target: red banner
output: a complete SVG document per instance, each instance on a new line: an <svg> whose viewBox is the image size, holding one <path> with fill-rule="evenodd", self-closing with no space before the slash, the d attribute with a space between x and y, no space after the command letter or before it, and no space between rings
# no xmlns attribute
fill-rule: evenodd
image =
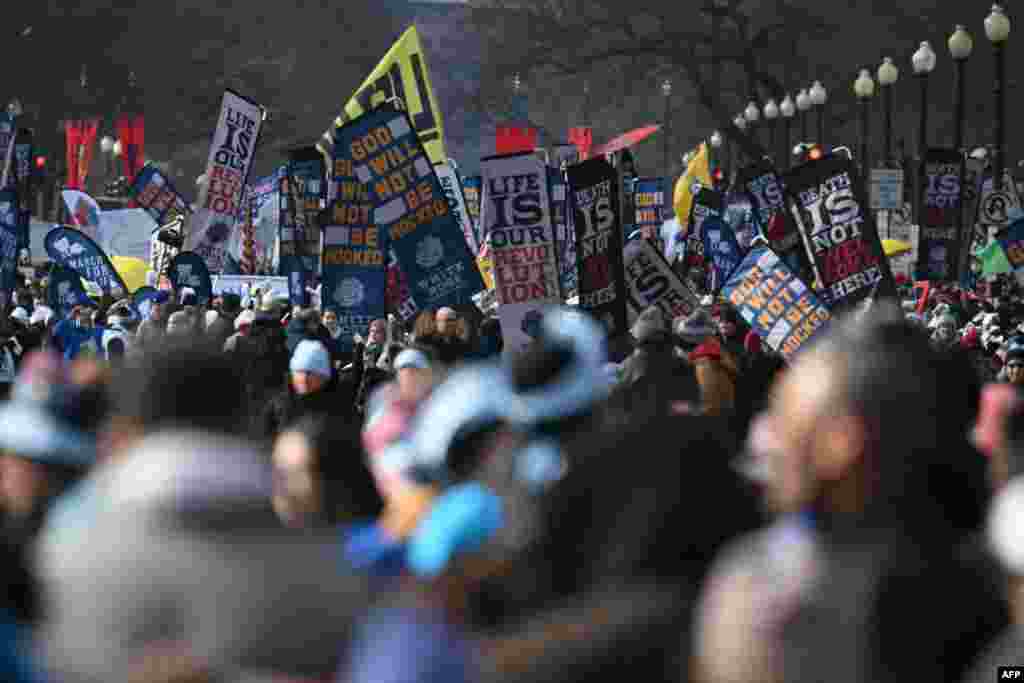
<svg viewBox="0 0 1024 683"><path fill-rule="evenodd" d="M579 152L581 161L589 158L590 152L593 145L593 138L592 129L588 127L574 127L569 129L569 142L575 145Z"/></svg>
<svg viewBox="0 0 1024 683"><path fill-rule="evenodd" d="M536 149L538 137L537 129L528 127L502 126L497 126L496 137L496 155L514 154L522 152L531 152Z"/></svg>
<svg viewBox="0 0 1024 683"><path fill-rule="evenodd" d="M82 121L82 132L80 142L79 160L80 158L78 181L81 186L84 187L89 174L95 144L99 126L98 120L94 120Z"/></svg>
<svg viewBox="0 0 1024 683"><path fill-rule="evenodd" d="M144 164L144 153L145 129L144 116L140 114L132 115L122 114L117 121L117 133L122 149L121 156L124 176L130 184Z"/></svg>
<svg viewBox="0 0 1024 683"><path fill-rule="evenodd" d="M82 133L78 121L65 121L66 149L66 160L67 176L65 184L67 188L74 189L81 189L81 185L79 181L79 151L81 143Z"/></svg>

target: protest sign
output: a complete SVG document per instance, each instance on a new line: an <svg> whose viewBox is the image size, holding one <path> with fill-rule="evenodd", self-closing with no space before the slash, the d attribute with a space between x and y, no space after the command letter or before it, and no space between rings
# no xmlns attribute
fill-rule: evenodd
<svg viewBox="0 0 1024 683"><path fill-rule="evenodd" d="M435 164L435 170L456 222L460 227L468 248L472 254L477 254L479 250L473 222L468 213L462 189L462 183L456 170L448 163Z"/></svg>
<svg viewBox="0 0 1024 683"><path fill-rule="evenodd" d="M212 142L205 174L206 181L201 187L196 211L190 226L188 237L188 248L205 260L210 272L221 272L225 254L234 225L239 215L244 192L263 120L263 110L260 106L230 90L226 90L223 96L222 105Z"/></svg>
<svg viewBox="0 0 1024 683"><path fill-rule="evenodd" d="M721 218L724 210L724 199L721 193L701 186L696 192L691 203L690 214L685 237L685 250L683 254L684 267L690 281L704 287L709 280L704 250L703 232L702 227L704 221L711 217Z"/></svg>
<svg viewBox="0 0 1024 683"><path fill-rule="evenodd" d="M340 200L335 203L330 223L323 228L323 264L321 304L323 310L335 310L342 333L338 340L345 350L351 350L353 334L366 336L370 322L385 315L386 276L383 244L377 227L369 223L371 215L369 204L346 203Z"/></svg>
<svg viewBox="0 0 1024 683"><path fill-rule="evenodd" d="M750 248L753 241L759 234L759 230L754 208L748 194L744 192L729 192L725 198L725 206L723 216L724 221L732 230L740 249L745 252Z"/></svg>
<svg viewBox="0 0 1024 683"><path fill-rule="evenodd" d="M213 293L213 288L210 274L205 262L198 254L186 251L178 253L172 260L168 270L168 274L173 290L179 295L184 288L191 288L195 292L198 304L203 305L210 303Z"/></svg>
<svg viewBox="0 0 1024 683"><path fill-rule="evenodd" d="M480 228L481 210L482 176L473 176L462 179L463 194L467 212L470 218L472 227L474 232L474 241L477 245L477 249L474 253L478 255L483 243L483 236Z"/></svg>
<svg viewBox="0 0 1024 683"><path fill-rule="evenodd" d="M16 285L16 280L18 260L18 201L16 188L11 187L0 191L0 292L4 292L4 304L11 301Z"/></svg>
<svg viewBox="0 0 1024 683"><path fill-rule="evenodd" d="M664 250L660 233L660 229L666 218L665 183L663 178L638 178L634 184L634 193L633 197L635 214L634 223L642 232L643 237L658 243L659 250Z"/></svg>
<svg viewBox="0 0 1024 683"><path fill-rule="evenodd" d="M337 130L335 136L334 177L353 178L365 189L373 207L373 214L367 222L376 226L386 237L385 243L394 250L402 271L408 279L414 298L419 305L433 308L472 303L472 295L484 288L474 257L468 249L465 238L451 211L436 174L406 113L386 107L380 107L354 120ZM354 192L352 180L339 185L339 199Z"/></svg>
<svg viewBox="0 0 1024 683"><path fill-rule="evenodd" d="M743 254L731 229L720 217L710 217L702 223L704 250L707 260L711 266L711 281L708 289L713 292L719 290L742 259Z"/></svg>
<svg viewBox="0 0 1024 683"><path fill-rule="evenodd" d="M895 287L888 261L884 255L872 215L868 209L861 181L852 162L840 156L832 156L800 166L787 175L787 192L794 205L794 214L808 251L813 255L813 267L821 288L819 293L826 304L835 312L851 308L874 292L879 295L895 295Z"/></svg>
<svg viewBox="0 0 1024 683"><path fill-rule="evenodd" d="M804 282L769 247L755 247L746 256L722 290L723 295L752 329L769 347L783 355L788 360L826 327L831 318L830 311Z"/></svg>
<svg viewBox="0 0 1024 683"><path fill-rule="evenodd" d="M118 298L127 294L127 288L107 256L95 242L82 232L70 227L56 227L47 234L44 241L46 252L54 262L78 273L82 279L95 284L102 291ZM5 224L3 206L7 203L0 200L0 225Z"/></svg>
<svg viewBox="0 0 1024 683"><path fill-rule="evenodd" d="M280 246L279 251L279 271L288 278L291 305L307 306L309 302L308 286L312 280L312 275L319 269L321 236L319 215L322 209L325 191L323 158L314 147L306 147L292 151L280 183L279 198L280 202L279 223Z"/></svg>
<svg viewBox="0 0 1024 683"><path fill-rule="evenodd" d="M626 309L623 261L622 231L619 224L616 170L602 158L597 157L568 168L569 197L576 228L577 282L579 306L602 321L611 338L626 331Z"/></svg>
<svg viewBox="0 0 1024 683"><path fill-rule="evenodd" d="M554 168L548 168L552 220L555 231L556 254L559 272L559 280L563 298L567 298L576 294L578 285L576 239L572 211L569 205L568 186L564 171Z"/></svg>
<svg viewBox="0 0 1024 683"><path fill-rule="evenodd" d="M926 186L922 189L923 197L919 233L917 271L919 279L933 281L957 281L959 274L959 261L961 254L960 176L962 168L962 155L955 150L928 149L925 159Z"/></svg>
<svg viewBox="0 0 1024 683"><path fill-rule="evenodd" d="M178 218L183 218L191 212L188 204L166 176L161 171L151 164L147 164L137 173L128 193L138 206L145 210L158 226L164 226Z"/></svg>
<svg viewBox="0 0 1024 683"><path fill-rule="evenodd" d="M527 316L549 305L561 303L558 268L556 261L554 235L551 219L546 166L538 156L532 153L489 157L481 160L485 189L483 218L493 264L501 324L507 350L514 351L529 343L530 338L523 323Z"/></svg>
<svg viewBox="0 0 1024 683"><path fill-rule="evenodd" d="M34 160L33 133L30 129L23 128L18 131L14 147L13 168L15 184L19 203L18 230L18 249L30 249L30 230L31 216L34 210L33 203L36 196L33 186L33 182L35 174L33 164Z"/></svg>
<svg viewBox="0 0 1024 683"><path fill-rule="evenodd" d="M698 308L699 302L697 296L687 285L683 283L651 242L638 238L627 243L624 249L624 268L629 320L630 324L635 321L636 317L650 306L657 306L662 312L666 320L673 321L678 318L688 316Z"/></svg>
<svg viewBox="0 0 1024 683"><path fill-rule="evenodd" d="M1003 172L1005 173L1001 189L996 189L992 177L985 178L982 187L978 212L978 222L984 225L1000 228L1005 227L1009 224L1012 211L1021 207L1020 200L1012 174L1008 169Z"/></svg>
<svg viewBox="0 0 1024 683"><path fill-rule="evenodd" d="M47 292L47 303L59 319L67 318L73 308L80 305L95 306L94 302L89 298L82 284L81 276L76 272L55 264L48 277Z"/></svg>
<svg viewBox="0 0 1024 683"><path fill-rule="evenodd" d="M794 271L803 275L808 274L809 268L808 258L797 227L786 210L785 188L790 180L783 181L769 161L763 160L747 166L740 171L738 184L750 197L760 232L774 251L781 256ZM799 172L808 165L804 165L789 173Z"/></svg>
<svg viewBox="0 0 1024 683"><path fill-rule="evenodd" d="M213 296L219 296L225 294L235 294L244 299L254 294L257 289L262 293L270 293L273 298L278 299L289 298L287 277L251 275L217 275L212 277Z"/></svg>

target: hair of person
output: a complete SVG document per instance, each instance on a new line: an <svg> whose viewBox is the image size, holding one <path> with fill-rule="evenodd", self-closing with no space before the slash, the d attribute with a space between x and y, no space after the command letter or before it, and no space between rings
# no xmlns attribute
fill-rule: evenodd
<svg viewBox="0 0 1024 683"><path fill-rule="evenodd" d="M186 427L228 434L239 434L244 428L247 412L245 381L242 370L227 356L210 347L171 342L142 357L122 370L116 390L118 415L135 420L144 431L155 431L169 427Z"/></svg>
<svg viewBox="0 0 1024 683"><path fill-rule="evenodd" d="M320 480L328 521L334 523L351 519L369 520L377 517L384 509L384 502L379 493L373 475L367 465L360 437L360 427L355 420L328 419L322 416L307 416L299 420L287 429L305 436L313 454L313 471Z"/></svg>
<svg viewBox="0 0 1024 683"><path fill-rule="evenodd" d="M808 351L834 374L833 397L822 409L821 418L843 411L861 418L867 432L868 450L880 484L872 505L881 508L895 507L919 514L925 505L943 507L948 519L958 528L969 528L981 523L986 496L980 459L966 437L976 415L981 388L964 355L935 351L926 335L889 306L877 304L869 313L837 322L822 341ZM971 466L971 456L978 460L978 467Z"/></svg>

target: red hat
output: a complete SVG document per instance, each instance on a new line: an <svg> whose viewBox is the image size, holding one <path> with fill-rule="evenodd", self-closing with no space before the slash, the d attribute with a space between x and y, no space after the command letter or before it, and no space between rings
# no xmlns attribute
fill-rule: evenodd
<svg viewBox="0 0 1024 683"><path fill-rule="evenodd" d="M961 348L968 350L977 348L980 346L980 342L978 328L974 327L970 327L962 337L960 342Z"/></svg>

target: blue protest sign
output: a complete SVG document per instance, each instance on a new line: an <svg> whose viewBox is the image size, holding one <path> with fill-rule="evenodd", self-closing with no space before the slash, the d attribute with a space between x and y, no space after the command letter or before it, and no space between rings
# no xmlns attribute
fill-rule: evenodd
<svg viewBox="0 0 1024 683"><path fill-rule="evenodd" d="M0 192L0 291L8 292L6 301L10 301L13 292L16 286L19 234L18 222L19 214L16 190L9 188Z"/></svg>
<svg viewBox="0 0 1024 683"><path fill-rule="evenodd" d="M78 273L82 279L96 284L100 290L117 298L124 296L127 292L126 286L107 256L99 246L83 232L69 227L56 227L46 235L44 242L47 253L54 262Z"/></svg>
<svg viewBox="0 0 1024 683"><path fill-rule="evenodd" d="M747 254L722 289L722 293L752 329L770 347L788 360L826 327L832 317L829 310L814 293L777 254L767 247L756 247Z"/></svg>
<svg viewBox="0 0 1024 683"><path fill-rule="evenodd" d="M484 284L460 227L456 222L436 174L406 113L385 106L366 113L336 130L334 152L335 176L354 177L366 189L374 214L366 221L387 235L387 244L395 251L402 270L410 282L414 299L423 307L436 307L471 303L473 295L484 289ZM344 187L340 187L338 197L345 199Z"/></svg>
<svg viewBox="0 0 1024 683"><path fill-rule="evenodd" d="M743 254L731 229L720 217L708 217L701 226L705 257L712 265L710 276L713 280L709 286L709 291L716 291L728 280L729 276L739 264L742 259Z"/></svg>
<svg viewBox="0 0 1024 683"><path fill-rule="evenodd" d="M139 206L145 210L159 226L164 226L177 218L186 216L190 211L188 204L182 196L174 187L170 180L161 171L151 164L147 164L137 174L129 190L129 194Z"/></svg>
<svg viewBox="0 0 1024 683"><path fill-rule="evenodd" d="M168 277L175 292L179 292L184 288L190 288L194 290L199 304L208 304L212 297L212 283L209 271L204 259L195 253L186 251L178 253L171 261L168 272Z"/></svg>
<svg viewBox="0 0 1024 683"><path fill-rule="evenodd" d="M139 288L132 294L132 306L142 319L148 319L150 314L151 308L153 303L164 303L169 300L169 296L167 292L147 285Z"/></svg>
<svg viewBox="0 0 1024 683"><path fill-rule="evenodd" d="M59 318L67 318L73 308L80 305L96 306L85 291L81 281L81 276L73 271L55 264L48 278L47 294L48 304Z"/></svg>

